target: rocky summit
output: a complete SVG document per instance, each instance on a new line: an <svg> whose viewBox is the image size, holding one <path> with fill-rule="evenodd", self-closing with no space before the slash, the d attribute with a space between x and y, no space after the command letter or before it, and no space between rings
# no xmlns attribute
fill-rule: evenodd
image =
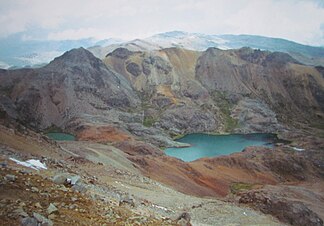
<svg viewBox="0 0 324 226"><path fill-rule="evenodd" d="M56 58L44 67L32 69L0 70L0 197L0 222L7 225L181 225L323 225L324 207L324 75L322 67L306 65L288 53L264 51L247 47L224 50L212 47L204 51L190 50L178 47L150 49L134 49L126 46L104 51L101 60L84 48L73 49ZM202 158L189 163L165 155L163 149L167 147L182 147L189 146L173 139L187 134L200 133L276 133L279 141L270 147L247 147L243 151L226 156ZM76 138L69 141L53 141L45 135L50 132L67 133Z"/></svg>

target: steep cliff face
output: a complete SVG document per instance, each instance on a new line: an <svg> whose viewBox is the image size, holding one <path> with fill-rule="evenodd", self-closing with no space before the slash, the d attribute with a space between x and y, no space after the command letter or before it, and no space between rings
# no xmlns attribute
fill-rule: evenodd
<svg viewBox="0 0 324 226"><path fill-rule="evenodd" d="M139 99L130 86L125 78L110 70L98 59L85 49L82 48L69 51L54 60L44 68L38 69L6 71L1 71L0 77L1 89L2 93L10 97L20 116L21 120L41 129L53 125L64 127L69 120L83 114L95 114L112 108L121 109L135 108L139 104Z"/></svg>
<svg viewBox="0 0 324 226"><path fill-rule="evenodd" d="M203 52L197 52L175 48L146 52L133 52L119 47L104 59L105 64L124 76L141 95L145 108L145 113L152 121L155 126L177 133L182 133L206 131L229 131L236 127L235 132L274 132L284 128L280 123L292 125L295 121L305 123L323 121L323 112L324 82L321 69L303 65L286 53L270 52L244 48L237 50L222 50L211 48Z"/></svg>
<svg viewBox="0 0 324 226"><path fill-rule="evenodd" d="M198 60L196 68L196 77L209 91L218 90L229 94L234 93L247 97L260 100L269 106L277 115L282 121L286 122L290 120L318 120L323 119L323 108L324 82L323 77L318 70L312 67L301 65L287 54L265 52L248 48L243 48L239 50L232 50L224 51L212 48L204 52Z"/></svg>
<svg viewBox="0 0 324 226"><path fill-rule="evenodd" d="M193 51L176 48L172 48L148 52L132 52L127 49L119 48L114 51L104 59L105 64L124 76L141 95L143 104L144 117L151 121L151 125L165 130L172 134L177 134L208 131L220 131L224 126L220 114L220 110L214 102L208 91L195 77L195 68L197 60L201 53Z"/></svg>
<svg viewBox="0 0 324 226"><path fill-rule="evenodd" d="M194 75L195 65L200 53L198 52L181 49L173 48L148 52L133 52L123 48L119 48L107 55L103 62L117 72L125 76L132 84L137 91L144 92L148 94L153 94L159 92L159 87L163 86L167 86L170 88L174 95L179 95L184 87L183 87L188 81L195 80Z"/></svg>

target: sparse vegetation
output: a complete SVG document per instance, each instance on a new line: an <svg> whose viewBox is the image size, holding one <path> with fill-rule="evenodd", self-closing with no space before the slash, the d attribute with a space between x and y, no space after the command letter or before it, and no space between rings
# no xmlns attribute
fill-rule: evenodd
<svg viewBox="0 0 324 226"><path fill-rule="evenodd" d="M231 193L236 194L239 192L246 190L248 190L252 189L254 185L253 184L245 183L237 182L239 183L235 183L231 184L230 189Z"/></svg>
<svg viewBox="0 0 324 226"><path fill-rule="evenodd" d="M177 134L173 136L172 137L173 140L177 140L185 136L187 134Z"/></svg>
<svg viewBox="0 0 324 226"><path fill-rule="evenodd" d="M230 108L231 110L232 105L226 98L226 94L222 92L218 91L214 91L211 95L214 101L215 101L221 112L221 115L224 120L225 126L225 132L232 132L232 130L238 126L238 124L237 120L231 117L231 113Z"/></svg>
<svg viewBox="0 0 324 226"><path fill-rule="evenodd" d="M155 122L155 119L151 116L145 116L143 121L143 125L147 127L152 127Z"/></svg>
<svg viewBox="0 0 324 226"><path fill-rule="evenodd" d="M238 125L238 121L230 116L231 115L226 115L225 118L225 132L232 132L234 128L235 129Z"/></svg>

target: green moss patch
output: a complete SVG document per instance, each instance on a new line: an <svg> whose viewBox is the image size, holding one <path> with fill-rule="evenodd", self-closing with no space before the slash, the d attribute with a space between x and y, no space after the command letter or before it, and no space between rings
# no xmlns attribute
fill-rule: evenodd
<svg viewBox="0 0 324 226"><path fill-rule="evenodd" d="M146 116L145 118L144 116L143 125L147 127L152 127L156 120L151 116Z"/></svg>
<svg viewBox="0 0 324 226"><path fill-rule="evenodd" d="M250 190L254 187L254 184L253 184L238 182L239 183L235 183L231 184L230 189L231 193L236 194L239 192L243 191Z"/></svg>
<svg viewBox="0 0 324 226"><path fill-rule="evenodd" d="M214 91L211 95L215 103L216 103L220 110L222 118L223 118L225 127L225 132L232 132L232 130L238 126L238 121L230 116L231 114L231 110L232 105L226 98L226 94L218 91Z"/></svg>

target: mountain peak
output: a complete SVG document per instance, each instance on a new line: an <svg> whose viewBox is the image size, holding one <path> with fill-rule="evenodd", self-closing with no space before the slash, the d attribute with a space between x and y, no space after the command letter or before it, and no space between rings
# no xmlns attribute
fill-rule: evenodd
<svg viewBox="0 0 324 226"><path fill-rule="evenodd" d="M82 47L77 48L73 49L72 49L66 52L61 56L55 59L63 58L72 59L76 59L76 57L79 61L79 59L92 58L94 57L92 53Z"/></svg>
<svg viewBox="0 0 324 226"><path fill-rule="evenodd" d="M89 51L85 49L82 47L78 48L76 48L66 52L62 55L56 58L52 61L46 66L47 68L60 66L61 67L67 66L68 67L79 66L87 64L98 65L102 64L102 62L97 58Z"/></svg>
<svg viewBox="0 0 324 226"><path fill-rule="evenodd" d="M188 35L189 33L182 31L168 31L170 32L166 32L157 34L157 36L170 37L180 37Z"/></svg>

